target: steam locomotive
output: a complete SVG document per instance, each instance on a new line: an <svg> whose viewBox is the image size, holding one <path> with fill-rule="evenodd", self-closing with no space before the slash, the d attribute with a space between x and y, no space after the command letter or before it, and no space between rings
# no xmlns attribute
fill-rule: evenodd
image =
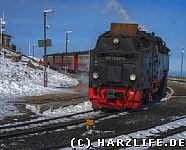
<svg viewBox="0 0 186 150"><path fill-rule="evenodd" d="M165 42L159 37L154 34L156 33L147 33L146 31L142 31L138 28L138 24L128 24L112 23L111 26L110 31L106 32L99 37L96 45L94 49L90 51L89 83L89 98L94 108L100 108L123 109L135 109L143 104L153 100L156 97L165 93L167 86L167 76L169 68L169 54L170 50L166 46Z"/></svg>

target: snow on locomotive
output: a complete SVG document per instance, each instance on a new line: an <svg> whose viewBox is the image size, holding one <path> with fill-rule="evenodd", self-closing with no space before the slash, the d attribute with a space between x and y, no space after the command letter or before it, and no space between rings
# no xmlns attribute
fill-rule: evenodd
<svg viewBox="0 0 186 150"><path fill-rule="evenodd" d="M166 46L165 42L161 38L157 36L153 33L148 33L144 31L140 31L137 24L126 24L112 23L109 31L103 34L98 38L96 46L93 50L90 51L89 84L89 98L91 102L93 107L109 108L118 109L134 109L145 103L152 100L159 95L166 93L167 83L167 77L169 66L169 50Z"/></svg>

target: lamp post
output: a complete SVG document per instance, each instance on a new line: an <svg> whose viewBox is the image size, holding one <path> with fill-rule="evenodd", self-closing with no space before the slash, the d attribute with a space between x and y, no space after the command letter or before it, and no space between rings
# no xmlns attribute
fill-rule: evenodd
<svg viewBox="0 0 186 150"><path fill-rule="evenodd" d="M47 48L46 43L46 31L47 27L46 20L46 14L54 11L51 9L47 9L43 11L44 15L44 62L43 60L44 64L44 87L47 87L47 78L46 65L47 65L46 62L47 64L46 59L46 52Z"/></svg>
<svg viewBox="0 0 186 150"><path fill-rule="evenodd" d="M69 41L68 38L68 34L72 32L73 31L68 30L67 32L66 30L66 51L65 64L65 75L67 72L67 57L68 45Z"/></svg>
<svg viewBox="0 0 186 150"><path fill-rule="evenodd" d="M181 79L182 77L183 65L183 60L184 48L182 46L181 51L181 55L182 53L181 58Z"/></svg>
<svg viewBox="0 0 186 150"><path fill-rule="evenodd" d="M2 49L2 47L3 43L2 45L3 38L2 25L2 18L0 18L0 28L1 32L0 30L1 37L0 41L1 47L1 51Z"/></svg>
<svg viewBox="0 0 186 150"><path fill-rule="evenodd" d="M34 60L34 56L35 46L37 44L33 44L32 48L33 52L33 58Z"/></svg>
<svg viewBox="0 0 186 150"><path fill-rule="evenodd" d="M0 50L2 50L3 46L3 32L5 32L5 29L4 29L6 22L4 21L4 17L2 18L0 18L0 31L1 37L0 41L1 49Z"/></svg>

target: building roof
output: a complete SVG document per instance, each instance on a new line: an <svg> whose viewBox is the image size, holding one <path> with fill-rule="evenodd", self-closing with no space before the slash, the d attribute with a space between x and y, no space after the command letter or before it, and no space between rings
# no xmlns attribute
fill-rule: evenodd
<svg viewBox="0 0 186 150"><path fill-rule="evenodd" d="M67 56L76 55L84 55L89 53L89 51L77 51L75 52L67 52ZM58 53L48 54L45 56L66 56L66 55L65 51L64 53Z"/></svg>

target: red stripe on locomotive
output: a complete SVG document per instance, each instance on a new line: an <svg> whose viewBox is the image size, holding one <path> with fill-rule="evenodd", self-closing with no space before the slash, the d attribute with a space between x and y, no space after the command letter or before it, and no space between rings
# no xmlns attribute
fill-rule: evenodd
<svg viewBox="0 0 186 150"><path fill-rule="evenodd" d="M118 89L112 88L105 88L101 89L95 88L90 87L88 93L89 91L89 98L91 102L94 107L110 108L119 109L133 109L138 108L141 104L142 100L141 99L141 91L131 90ZM116 96L116 98L112 99L108 99L105 95L105 94L107 90L113 90L117 92L118 93L123 93L124 97L122 98L118 97L120 96Z"/></svg>

